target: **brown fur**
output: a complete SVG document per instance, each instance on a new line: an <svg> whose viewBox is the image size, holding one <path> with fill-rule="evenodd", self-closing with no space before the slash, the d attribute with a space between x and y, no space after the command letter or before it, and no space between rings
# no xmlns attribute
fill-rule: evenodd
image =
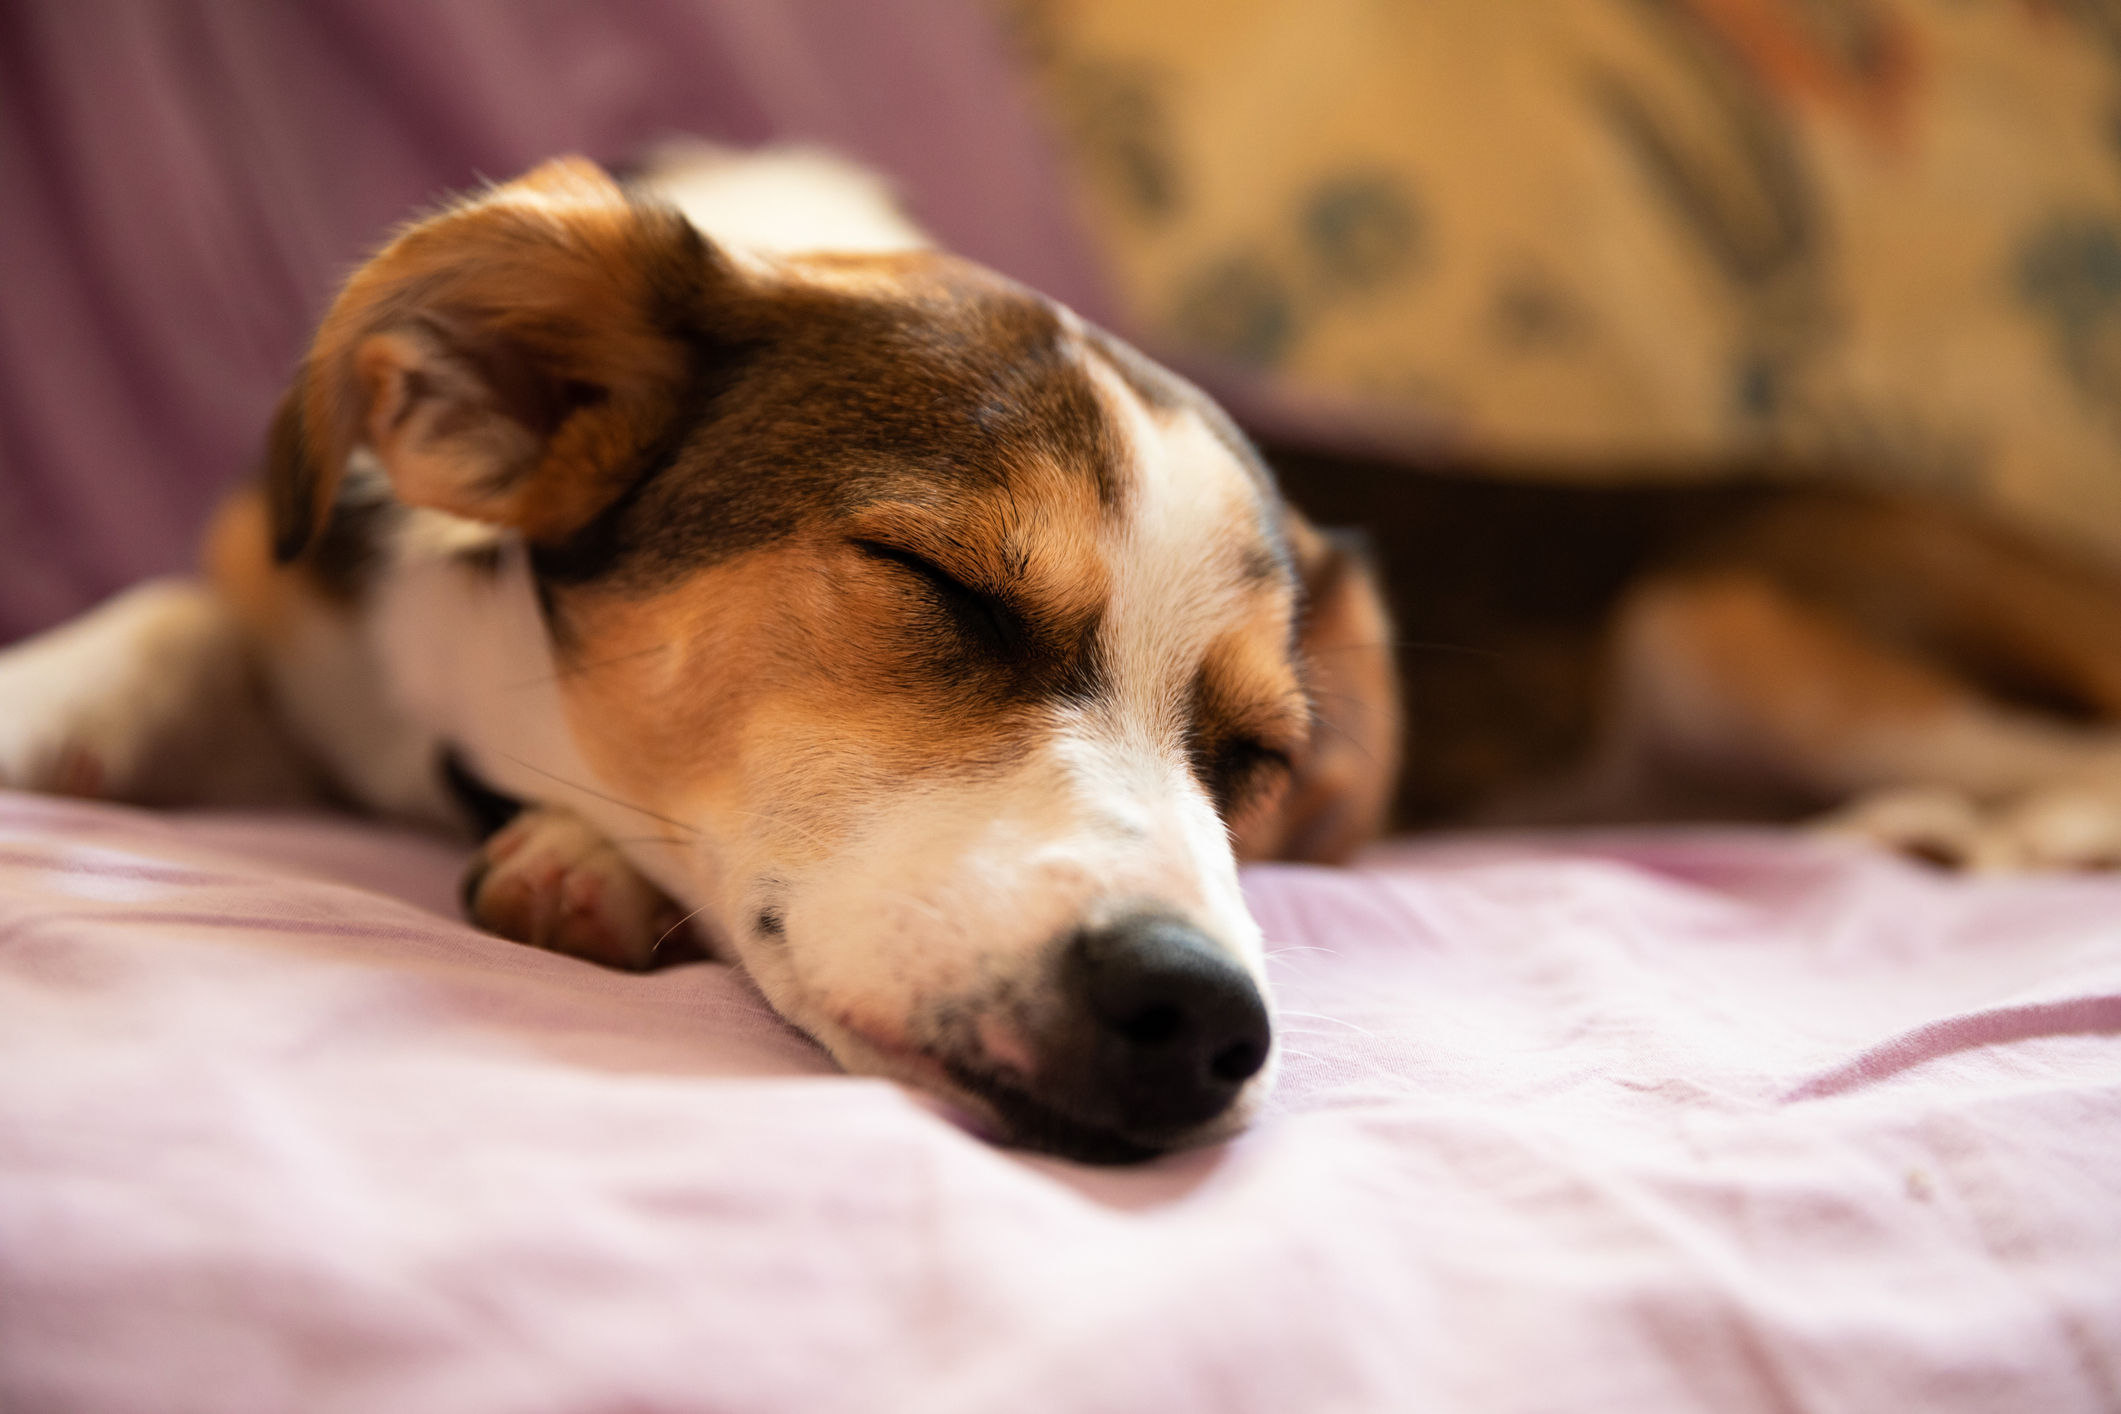
<svg viewBox="0 0 2121 1414"><path fill-rule="evenodd" d="M1283 694L1307 702L1312 717L1307 730L1294 734L1288 783L1270 806L1238 817L1234 837L1240 859L1342 862L1384 831L1400 772L1405 728L1394 661L1392 616L1366 553L1351 537L1329 538L1292 511L1285 520L1302 580L1303 596L1296 661L1301 675L1300 691Z"/></svg>
<svg viewBox="0 0 2121 1414"><path fill-rule="evenodd" d="M207 577L241 621L264 640L284 636L301 592L294 573L275 562L271 549L273 542L269 510L262 489L246 487L226 498L209 525L202 551L202 566Z"/></svg>
<svg viewBox="0 0 2121 1414"><path fill-rule="evenodd" d="M636 205L591 164L571 159L549 163L506 189L506 199L478 199L407 230L350 280L326 316L275 434L277 548L284 559L302 550L330 517L347 457L363 440L413 473L397 477L400 500L514 527L536 542L578 529L619 495L677 412L689 370L680 321L727 272L677 213ZM481 383L481 394L465 400L439 393L419 366L421 351L464 365ZM442 402L428 444L410 447L411 419L421 402Z"/></svg>
<svg viewBox="0 0 2121 1414"><path fill-rule="evenodd" d="M1317 515L1365 519L1384 558L1409 720L1409 758L1393 813L1400 828L1473 821L1801 818L1866 791L1928 783L1996 800L2090 769L2121 721L2121 579L1947 508L1903 496L1803 488L1756 478L1706 488L1588 490L1282 451L1274 453L1292 497Z"/></svg>

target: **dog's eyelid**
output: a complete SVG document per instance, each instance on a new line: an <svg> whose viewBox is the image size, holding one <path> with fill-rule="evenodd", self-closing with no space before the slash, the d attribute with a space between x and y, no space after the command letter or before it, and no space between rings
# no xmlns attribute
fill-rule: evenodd
<svg viewBox="0 0 2121 1414"><path fill-rule="evenodd" d="M1314 713L1310 697L1300 688L1292 688L1270 696L1262 695L1243 707L1227 711L1221 718L1223 729L1219 736L1225 748L1236 746L1254 749L1282 762L1292 761L1308 739Z"/></svg>
<svg viewBox="0 0 2121 1414"><path fill-rule="evenodd" d="M1232 757L1250 766L1280 770L1293 770L1294 760L1292 753L1257 736L1246 734L1232 739L1223 746L1223 755Z"/></svg>
<svg viewBox="0 0 2121 1414"><path fill-rule="evenodd" d="M1000 598L972 579L944 565L926 553L887 541L855 536L848 543L870 558L898 564L925 578L938 582L958 591L987 598Z"/></svg>
<svg viewBox="0 0 2121 1414"><path fill-rule="evenodd" d="M1245 812L1264 796L1276 782L1293 778L1296 764L1291 752L1243 729L1213 744L1197 744L1193 749L1195 771L1226 819Z"/></svg>
<svg viewBox="0 0 2121 1414"><path fill-rule="evenodd" d="M1279 768L1293 769L1294 763L1293 756L1288 750L1254 739L1247 743L1248 747L1257 753L1260 759Z"/></svg>
<svg viewBox="0 0 2121 1414"><path fill-rule="evenodd" d="M1006 656L1021 651L1029 631L1022 614L1002 596L968 581L920 553L886 542L857 537L847 542L869 558L896 564L924 580L949 603L963 624L968 622L989 651Z"/></svg>

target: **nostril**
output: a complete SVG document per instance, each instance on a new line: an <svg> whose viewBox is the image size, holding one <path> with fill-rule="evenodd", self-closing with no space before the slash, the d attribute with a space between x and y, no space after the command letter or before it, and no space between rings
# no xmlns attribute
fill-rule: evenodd
<svg viewBox="0 0 2121 1414"><path fill-rule="evenodd" d="M1240 1083L1258 1072L1265 1062L1265 1048L1249 1040L1241 1040L1232 1043L1216 1053L1210 1063L1210 1070L1218 1078L1231 1083Z"/></svg>

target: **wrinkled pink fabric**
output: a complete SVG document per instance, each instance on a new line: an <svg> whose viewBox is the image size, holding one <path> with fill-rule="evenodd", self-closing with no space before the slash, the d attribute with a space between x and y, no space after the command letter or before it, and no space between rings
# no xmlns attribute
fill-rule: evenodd
<svg viewBox="0 0 2121 1414"><path fill-rule="evenodd" d="M0 795L0 1408L30 1411L1003 1411L1669 1411L2111 1410L2121 1406L2121 880L1968 881L1773 833L1696 833L1401 847L1359 871L1253 870L1247 887L1273 945L1285 1067L1272 1111L1235 1143L1133 1169L1097 1169L991 1148L891 1083L843 1077L722 966L625 976L482 937L452 916L458 849L346 820L186 817Z"/></svg>

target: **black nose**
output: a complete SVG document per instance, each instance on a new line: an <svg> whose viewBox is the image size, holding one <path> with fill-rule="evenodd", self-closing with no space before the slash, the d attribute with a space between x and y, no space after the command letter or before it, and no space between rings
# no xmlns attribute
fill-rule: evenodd
<svg viewBox="0 0 2121 1414"><path fill-rule="evenodd" d="M1272 1034L1264 1003L1254 982L1203 931L1167 916L1137 915L1077 936L1071 959L1074 985L1092 1021L1094 1082L1124 1130L1139 1134L1180 1131L1221 1114L1266 1060Z"/></svg>

